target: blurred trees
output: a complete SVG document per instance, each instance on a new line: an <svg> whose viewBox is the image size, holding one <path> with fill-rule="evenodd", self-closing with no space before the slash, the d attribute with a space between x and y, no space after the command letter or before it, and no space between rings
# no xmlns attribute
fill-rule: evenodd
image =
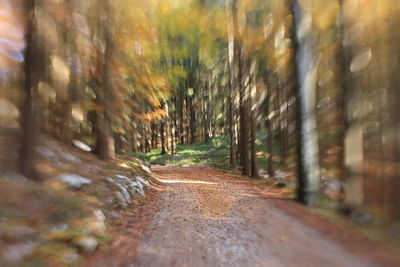
<svg viewBox="0 0 400 267"><path fill-rule="evenodd" d="M397 1L338 0L334 1L306 0L230 0L220 1L198 0L183 1L161 0L115 0L88 1L68 0L5 0L0 3L1 126L3 166L8 168L18 161L22 172L28 177L40 179L40 172L35 165L35 148L44 135L52 136L69 146L75 139L85 142L104 160L113 159L116 154L160 148L161 153L175 153L179 144L206 142L218 135L230 135L230 166L239 167L243 175L258 177L258 168L265 168L270 176L274 176L277 168L296 169L298 181L298 198L311 206L329 199L334 208L352 212L366 211L394 218L399 218L399 122L397 117L399 76L397 72L400 58L398 30L400 5ZM266 146L267 166L257 166L257 144ZM3 156L16 149L20 149L19 157ZM267 130L264 137L256 134L263 129Z"/></svg>

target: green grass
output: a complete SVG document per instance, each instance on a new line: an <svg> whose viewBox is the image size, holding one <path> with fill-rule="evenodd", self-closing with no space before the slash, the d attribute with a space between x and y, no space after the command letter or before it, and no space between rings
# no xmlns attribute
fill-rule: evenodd
<svg viewBox="0 0 400 267"><path fill-rule="evenodd" d="M177 166L187 166L204 165L222 168L229 168L229 140L227 136L221 136L213 139L206 143L198 143L191 145L178 145L177 150L175 155L166 154L161 156L161 149L156 149L149 153L137 153L133 155L147 161L152 164L157 164Z"/></svg>
<svg viewBox="0 0 400 267"><path fill-rule="evenodd" d="M207 143L198 143L191 145L177 145L177 152L174 156L169 154L161 155L161 149L156 149L148 153L135 153L134 156L142 159L152 164L156 164L176 166L196 166L203 165L215 167L223 169L229 169L229 136L219 136L212 139ZM257 165L259 169L267 169L267 159L264 153L266 152L267 148L265 141L266 131L262 130L257 133L257 151L259 155L257 157ZM279 142L274 142L272 148L273 155L279 155L280 147ZM278 162L274 162L274 168L283 170L287 168L287 166L279 164Z"/></svg>

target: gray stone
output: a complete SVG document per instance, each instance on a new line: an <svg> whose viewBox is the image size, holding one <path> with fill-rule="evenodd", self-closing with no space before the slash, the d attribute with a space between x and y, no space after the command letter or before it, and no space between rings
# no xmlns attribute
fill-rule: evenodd
<svg viewBox="0 0 400 267"><path fill-rule="evenodd" d="M131 204L130 194L129 193L127 189L122 185L118 183L116 183L116 185L119 189L122 195L125 200L125 201L127 204Z"/></svg>
<svg viewBox="0 0 400 267"><path fill-rule="evenodd" d="M72 174L62 174L57 178L66 184L70 187L74 189L80 189L83 185L90 184L92 181L88 179L78 175Z"/></svg>
<svg viewBox="0 0 400 267"><path fill-rule="evenodd" d="M59 152L60 157L64 160L76 163L82 163L80 159L76 157L71 154L64 151L63 150L60 154Z"/></svg>
<svg viewBox="0 0 400 267"><path fill-rule="evenodd" d="M16 264L21 261L27 256L31 254L35 246L35 243L31 242L27 242L23 243L18 243L10 245L4 249L2 255L2 259L11 264Z"/></svg>
<svg viewBox="0 0 400 267"><path fill-rule="evenodd" d="M75 263L79 259L79 255L76 253L75 252L71 252L71 253L66 254L63 259L63 261L64 263L69 265Z"/></svg>
<svg viewBox="0 0 400 267"><path fill-rule="evenodd" d="M141 165L142 170L144 170L147 174L151 175L152 173L151 168L145 165Z"/></svg>
<svg viewBox="0 0 400 267"><path fill-rule="evenodd" d="M55 231L63 231L68 229L68 224L64 223L59 224L55 225L51 228Z"/></svg>
<svg viewBox="0 0 400 267"><path fill-rule="evenodd" d="M86 144L78 140L73 140L72 142L74 145L75 146L80 149L87 152L91 152L92 150L93 149Z"/></svg>
<svg viewBox="0 0 400 267"><path fill-rule="evenodd" d="M107 177L105 178L104 179L104 180L110 183L115 183L115 182L111 177Z"/></svg>
<svg viewBox="0 0 400 267"><path fill-rule="evenodd" d="M93 237L89 236L83 236L85 237L80 237L74 242L76 246L78 246L84 253L89 254L93 253L96 249L98 245L98 241Z"/></svg>
<svg viewBox="0 0 400 267"><path fill-rule="evenodd" d="M118 190L115 194L116 199L117 203L120 207L127 207L128 205L128 204L125 199L125 198L121 192L119 191Z"/></svg>
<svg viewBox="0 0 400 267"><path fill-rule="evenodd" d="M37 146L36 148L35 146L35 151L40 155L46 158L47 159L57 161L58 159L58 157L55 152L45 146Z"/></svg>
<svg viewBox="0 0 400 267"><path fill-rule="evenodd" d="M143 196L144 196L144 191L142 183L139 182L137 186L136 187L138 192Z"/></svg>
<svg viewBox="0 0 400 267"><path fill-rule="evenodd" d="M144 179L140 176L136 176L136 178L135 176L136 180L146 187L149 187L150 185L148 181Z"/></svg>

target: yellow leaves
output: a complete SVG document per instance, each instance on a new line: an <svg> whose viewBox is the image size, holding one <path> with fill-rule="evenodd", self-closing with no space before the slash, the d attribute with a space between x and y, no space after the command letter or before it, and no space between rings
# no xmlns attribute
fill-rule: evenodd
<svg viewBox="0 0 400 267"><path fill-rule="evenodd" d="M69 67L65 61L58 56L57 55L53 55L51 58L51 64L54 77L61 85L65 86L67 85L69 81L70 71Z"/></svg>
<svg viewBox="0 0 400 267"><path fill-rule="evenodd" d="M317 28L322 31L326 30L333 25L336 21L337 17L339 13L339 8L338 1L317 1L315 5L312 13L314 14L313 19L314 19L314 23Z"/></svg>

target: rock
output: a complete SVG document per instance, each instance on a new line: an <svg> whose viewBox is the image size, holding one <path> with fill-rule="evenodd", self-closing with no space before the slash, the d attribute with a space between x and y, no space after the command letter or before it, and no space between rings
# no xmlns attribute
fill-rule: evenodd
<svg viewBox="0 0 400 267"><path fill-rule="evenodd" d="M122 195L125 200L125 201L127 204L131 204L130 194L129 193L127 189L122 185L118 183L116 183L116 185L119 189Z"/></svg>
<svg viewBox="0 0 400 267"><path fill-rule="evenodd" d="M105 177L107 178L104 178L104 180L110 183L114 183L116 182L112 179L114 178L109 177Z"/></svg>
<svg viewBox="0 0 400 267"><path fill-rule="evenodd" d="M109 216L115 219L116 218L120 218L121 216L122 215L118 212L114 210L112 210L109 214Z"/></svg>
<svg viewBox="0 0 400 267"><path fill-rule="evenodd" d="M151 164L148 162L146 162L140 159L136 159L139 164L142 165L147 166L145 167L151 168Z"/></svg>
<svg viewBox="0 0 400 267"><path fill-rule="evenodd" d="M288 185L284 182L278 181L280 182L276 182L274 185L275 187L282 188L287 186Z"/></svg>
<svg viewBox="0 0 400 267"><path fill-rule="evenodd" d="M365 212L358 210L354 210L351 214L351 218L356 221L364 225L370 225L373 219L371 215Z"/></svg>
<svg viewBox="0 0 400 267"><path fill-rule="evenodd" d="M6 172L2 177L6 179L10 182L24 184L34 184L34 182L23 175L17 172Z"/></svg>
<svg viewBox="0 0 400 267"><path fill-rule="evenodd" d="M39 154L47 159L55 161L58 161L58 157L55 152L45 146L37 146L36 148L35 146L35 151Z"/></svg>
<svg viewBox="0 0 400 267"><path fill-rule="evenodd" d="M125 198L121 192L119 191L118 190L115 194L115 195L117 202L118 206L123 207L127 207L128 205L128 204L125 199Z"/></svg>
<svg viewBox="0 0 400 267"><path fill-rule="evenodd" d="M326 183L326 187L324 191L324 192L329 198L334 199L338 199L340 198L343 187L342 183L338 182L340 181L327 181Z"/></svg>
<svg viewBox="0 0 400 267"><path fill-rule="evenodd" d="M64 223L59 224L55 225L52 227L53 232L54 231L64 231L68 229L68 224Z"/></svg>
<svg viewBox="0 0 400 267"><path fill-rule="evenodd" d="M140 176L137 176L135 177L137 181L138 181L143 185L146 187L149 187L150 185L148 181L144 179Z"/></svg>
<svg viewBox="0 0 400 267"><path fill-rule="evenodd" d="M268 174L265 174L260 176L262 179L267 179L271 178Z"/></svg>
<svg viewBox="0 0 400 267"><path fill-rule="evenodd" d="M11 240L15 242L25 241L27 240L34 239L38 234L38 232L26 225L19 223L9 220L11 221L3 221L0 225L0 240L3 239Z"/></svg>
<svg viewBox="0 0 400 267"><path fill-rule="evenodd" d="M71 253L66 254L63 259L63 263L68 264L68 266L72 265L73 263L77 262L78 258L79 260L79 256L78 254L74 252L69 252Z"/></svg>
<svg viewBox="0 0 400 267"><path fill-rule="evenodd" d="M116 177L119 181L125 185L127 185L131 187L135 187L137 184L136 182L129 178L125 176L121 175L116 175Z"/></svg>
<svg viewBox="0 0 400 267"><path fill-rule="evenodd" d="M80 237L75 240L74 239L74 244L85 253L88 254L89 254L93 253L96 249L98 245L98 241L93 237L89 236L82 236L84 237Z"/></svg>
<svg viewBox="0 0 400 267"><path fill-rule="evenodd" d="M133 197L136 193L138 191L137 188L139 183L134 181L131 179L125 176L121 175L116 175L115 178L121 186L125 187L131 197ZM122 193L124 194L123 191Z"/></svg>
<svg viewBox="0 0 400 267"><path fill-rule="evenodd" d="M72 142L74 145L75 146L80 149L87 152L91 152L92 150L93 149L86 144L78 140L73 140Z"/></svg>
<svg viewBox="0 0 400 267"><path fill-rule="evenodd" d="M274 178L278 179L282 179L286 178L290 176L290 174L288 173L282 172L284 171L277 170L275 173Z"/></svg>
<svg viewBox="0 0 400 267"><path fill-rule="evenodd" d="M68 161L76 163L82 163L80 159L64 151L63 151L59 153L60 157L65 160Z"/></svg>
<svg viewBox="0 0 400 267"><path fill-rule="evenodd" d="M142 183L138 182L138 185L136 187L138 192L143 196L144 196L144 191Z"/></svg>
<svg viewBox="0 0 400 267"><path fill-rule="evenodd" d="M10 264L16 264L24 259L24 258L32 253L34 248L35 248L35 243L31 242L26 242L24 243L20 243L14 244L9 246L4 249L2 255L2 259L6 262Z"/></svg>
<svg viewBox="0 0 400 267"><path fill-rule="evenodd" d="M62 174L57 178L66 184L70 187L74 189L80 189L83 185L90 184L92 181L86 178L82 177L78 175L72 174Z"/></svg>
<svg viewBox="0 0 400 267"><path fill-rule="evenodd" d="M89 228L91 233L99 234L104 232L106 229L105 220L106 218L103 212L99 209L98 209L94 211L94 215L92 220L89 223Z"/></svg>
<svg viewBox="0 0 400 267"><path fill-rule="evenodd" d="M141 165L141 167L147 174L151 175L152 173L151 169L147 166L143 165Z"/></svg>
<svg viewBox="0 0 400 267"><path fill-rule="evenodd" d="M260 176L265 174L266 173L264 169L259 169L258 171L258 175L260 175Z"/></svg>
<svg viewBox="0 0 400 267"><path fill-rule="evenodd" d="M132 198L136 193L137 191L136 187L130 187L126 190L128 190L128 192Z"/></svg>
<svg viewBox="0 0 400 267"><path fill-rule="evenodd" d="M98 209L94 211L94 215L99 221L104 222L105 220L105 216L103 212L99 209Z"/></svg>

